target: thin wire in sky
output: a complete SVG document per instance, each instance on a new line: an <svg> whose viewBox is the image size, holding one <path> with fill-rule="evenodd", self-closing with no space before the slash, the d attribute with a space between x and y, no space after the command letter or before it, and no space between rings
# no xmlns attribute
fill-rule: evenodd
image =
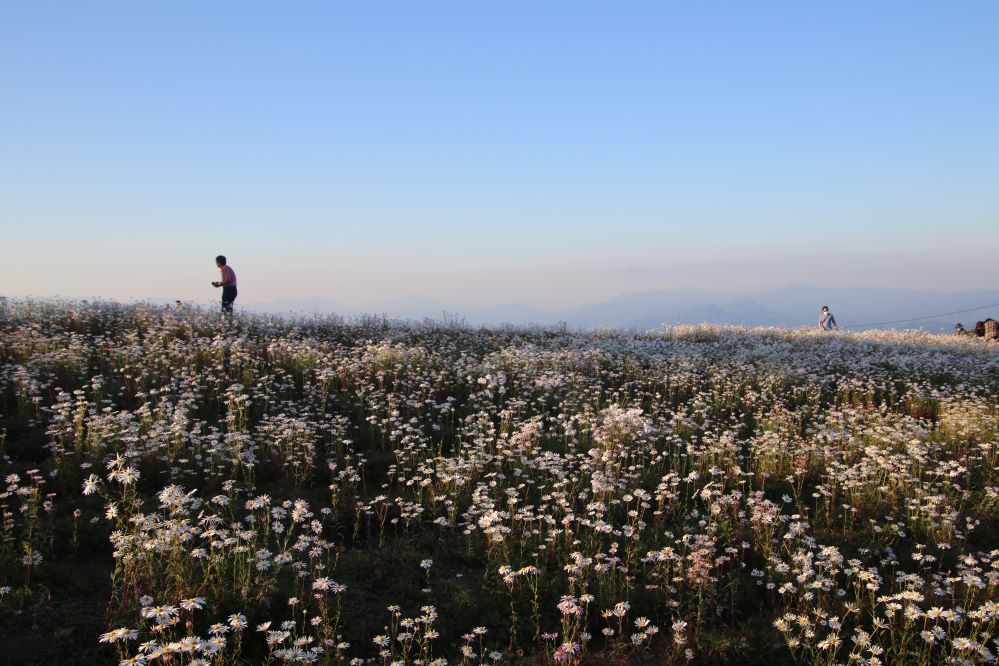
<svg viewBox="0 0 999 666"><path fill-rule="evenodd" d="M922 316L899 320L855 325L848 326L844 326L845 329L871 327L887 325L929 319L982 310L999 307L999 303L968 309L945 313Z"/></svg>

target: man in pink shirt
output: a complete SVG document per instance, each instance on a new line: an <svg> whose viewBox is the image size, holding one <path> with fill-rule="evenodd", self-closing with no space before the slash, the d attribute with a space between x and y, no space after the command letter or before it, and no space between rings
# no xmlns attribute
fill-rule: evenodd
<svg viewBox="0 0 999 666"><path fill-rule="evenodd" d="M237 282L235 272L228 264L225 255L220 255L216 257L216 263L221 272L221 281L212 282L213 287L222 287L222 312L232 313L233 309L233 303L237 295Z"/></svg>

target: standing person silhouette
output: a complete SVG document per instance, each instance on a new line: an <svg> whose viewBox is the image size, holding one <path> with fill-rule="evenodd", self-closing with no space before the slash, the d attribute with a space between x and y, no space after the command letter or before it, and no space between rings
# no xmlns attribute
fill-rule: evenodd
<svg viewBox="0 0 999 666"><path fill-rule="evenodd" d="M237 281L235 273L231 267L227 265L227 261L225 255L220 255L216 257L216 264L221 273L221 281L212 282L212 285L217 288L222 287L221 307L222 312L231 314L233 311L233 303L237 295Z"/></svg>
<svg viewBox="0 0 999 666"><path fill-rule="evenodd" d="M823 306L818 324L820 330L824 331L835 330L839 330L834 317L827 306Z"/></svg>

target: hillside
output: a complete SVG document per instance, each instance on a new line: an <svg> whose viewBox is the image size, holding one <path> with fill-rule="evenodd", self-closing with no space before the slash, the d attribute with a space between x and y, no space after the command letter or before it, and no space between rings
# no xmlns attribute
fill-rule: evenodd
<svg viewBox="0 0 999 666"><path fill-rule="evenodd" d="M656 334L507 327L474 329L459 322L394 323L380 319L221 317L212 310L11 299L0 303L0 509L0 640L5 664L177 663L620 664L944 663L992 661L999 594L999 343L913 332L820 333L810 330L677 326Z"/></svg>

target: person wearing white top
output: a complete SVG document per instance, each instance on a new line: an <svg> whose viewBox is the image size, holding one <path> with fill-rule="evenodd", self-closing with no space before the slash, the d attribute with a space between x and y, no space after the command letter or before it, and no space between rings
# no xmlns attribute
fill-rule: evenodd
<svg viewBox="0 0 999 666"><path fill-rule="evenodd" d="M835 330L839 330L834 317L827 306L823 306L818 324L820 330L824 331Z"/></svg>

